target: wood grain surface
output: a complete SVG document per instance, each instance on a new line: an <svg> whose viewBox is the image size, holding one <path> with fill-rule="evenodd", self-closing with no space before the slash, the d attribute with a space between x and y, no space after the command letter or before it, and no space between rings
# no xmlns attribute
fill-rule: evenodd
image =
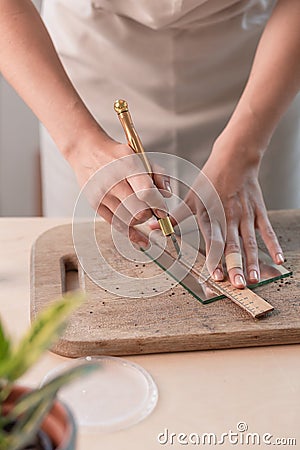
<svg viewBox="0 0 300 450"><path fill-rule="evenodd" d="M121 297L104 290L91 281L79 267L79 276L80 286L87 292L87 299L84 305L72 315L65 333L53 350L62 356L76 357L90 355L122 355L227 348L300 343L300 275L300 210L270 212L270 217L284 251L286 259L286 267L293 269L293 276L256 288L255 292L275 307L272 314L258 320L251 319L248 314L228 299L223 299L204 305L194 298L181 285L176 285L164 293L146 298L133 298ZM32 249L31 268L31 313L33 317L50 302L54 300L65 291L70 280L65 280L65 269L69 270L78 266L73 245L71 224L53 228L39 237ZM97 241L101 242L101 250L106 260L126 275L146 278L161 275L161 270L155 263L143 264L129 263L115 250L110 235L109 226L103 222L98 222L96 232ZM174 283L165 273L166 283ZM155 295L156 286L152 286ZM115 285L116 292L119 287Z"/></svg>

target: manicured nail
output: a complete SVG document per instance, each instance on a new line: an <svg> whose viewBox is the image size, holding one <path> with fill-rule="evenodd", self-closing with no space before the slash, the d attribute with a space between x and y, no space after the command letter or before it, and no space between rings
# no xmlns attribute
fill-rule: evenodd
<svg viewBox="0 0 300 450"><path fill-rule="evenodd" d="M224 278L223 272L218 268L213 272L212 276L215 281L222 281Z"/></svg>
<svg viewBox="0 0 300 450"><path fill-rule="evenodd" d="M235 274L234 280L236 285L242 286L245 287L245 281L244 277L239 274L237 274L236 276Z"/></svg>
<svg viewBox="0 0 300 450"><path fill-rule="evenodd" d="M256 270L251 270L249 274L249 278L252 280L258 281L259 280L258 273Z"/></svg>
<svg viewBox="0 0 300 450"><path fill-rule="evenodd" d="M276 263L278 264L282 264L284 261L284 257L282 253L277 253L276 256Z"/></svg>
<svg viewBox="0 0 300 450"><path fill-rule="evenodd" d="M166 190L170 193L172 194L173 193L172 190L169 180L165 180L164 182L164 186L165 190Z"/></svg>
<svg viewBox="0 0 300 450"><path fill-rule="evenodd" d="M159 218L165 218L167 215L168 214L164 211L159 209L155 209L157 210L154 210L154 214Z"/></svg>
<svg viewBox="0 0 300 450"><path fill-rule="evenodd" d="M156 225L157 223L157 219L153 218L152 218L148 221L148 225L151 227Z"/></svg>

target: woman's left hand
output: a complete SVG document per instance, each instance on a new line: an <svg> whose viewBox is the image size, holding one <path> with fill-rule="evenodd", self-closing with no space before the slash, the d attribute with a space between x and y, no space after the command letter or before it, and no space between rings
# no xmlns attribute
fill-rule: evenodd
<svg viewBox="0 0 300 450"><path fill-rule="evenodd" d="M262 152L243 146L239 143L234 141L231 134L224 132L216 141L210 156L202 170L216 189L222 203L226 217L227 233L224 240L224 252L227 269L232 285L238 288L244 288L246 283L253 284L259 282L260 274L258 259L258 250L255 229L258 230L274 262L281 265L284 260L282 250L269 220L258 179L258 174ZM184 201L195 216L205 241L207 255L211 244L211 225L208 212L195 193L201 190L201 181L196 181ZM223 280L224 276L221 261L212 274L213 278L217 281ZM179 206L174 213L174 217L180 217L180 222L186 217L178 211L183 207ZM244 257L245 264L242 268L242 253ZM158 228L153 223L152 228ZM176 224L175 219L172 224Z"/></svg>

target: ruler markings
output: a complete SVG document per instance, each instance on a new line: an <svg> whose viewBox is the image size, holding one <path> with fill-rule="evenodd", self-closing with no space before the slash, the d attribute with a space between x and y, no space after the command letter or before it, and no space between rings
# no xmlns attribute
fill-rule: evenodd
<svg viewBox="0 0 300 450"><path fill-rule="evenodd" d="M247 287L241 290L236 288L227 280L219 282L212 280L208 271L206 268L203 269L205 262L205 257L199 252L195 260L195 249L185 242L183 242L182 249L182 256L177 262L189 269L189 270L196 278L215 290L219 294L223 294L247 312L254 318L261 317L267 313L273 311L274 307ZM173 256L171 251L164 249L164 250L173 260L178 259ZM201 270L195 267L196 262L201 265ZM162 248L159 242L155 240L152 242Z"/></svg>

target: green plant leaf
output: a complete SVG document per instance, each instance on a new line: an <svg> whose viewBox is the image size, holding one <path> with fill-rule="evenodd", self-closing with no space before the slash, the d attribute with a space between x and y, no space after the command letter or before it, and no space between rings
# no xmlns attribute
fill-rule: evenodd
<svg viewBox="0 0 300 450"><path fill-rule="evenodd" d="M90 373L97 368L99 368L99 364L87 363L83 363L79 365L66 370L45 384L45 385L38 389L31 391L23 396L16 404L13 410L9 415L9 421L14 420L18 417L24 414L29 410L35 407L35 404L39 403L42 398L46 398L49 396L51 397L57 393L60 388L64 385L73 381L80 376L89 374Z"/></svg>
<svg viewBox="0 0 300 450"><path fill-rule="evenodd" d="M1 364L0 369L0 377L10 381L14 381L24 374L39 358L44 351L50 347L56 341L66 325L67 317L82 303L84 296L78 293L67 295L58 301L54 302L37 316L31 327L16 349L10 353L10 357Z"/></svg>
<svg viewBox="0 0 300 450"><path fill-rule="evenodd" d="M51 408L55 399L55 395L44 398L40 398L40 401L36 403L34 408L32 408L27 412L25 417L21 419L6 437L4 440L4 449L11 450L20 450L25 448L36 435L41 425L44 418Z"/></svg>
<svg viewBox="0 0 300 450"><path fill-rule="evenodd" d="M39 389L31 391L20 398L13 409L6 417L7 424L16 421L17 423L13 430L7 438L9 445L7 448L10 450L18 450L24 448L37 433L44 418L51 408L54 400L59 389L64 385L73 381L80 376L89 374L100 366L92 363L84 363L65 371L47 383Z"/></svg>
<svg viewBox="0 0 300 450"><path fill-rule="evenodd" d="M2 324L0 320L0 364L4 361L9 358L11 350L11 344L9 338L6 336L3 325Z"/></svg>

